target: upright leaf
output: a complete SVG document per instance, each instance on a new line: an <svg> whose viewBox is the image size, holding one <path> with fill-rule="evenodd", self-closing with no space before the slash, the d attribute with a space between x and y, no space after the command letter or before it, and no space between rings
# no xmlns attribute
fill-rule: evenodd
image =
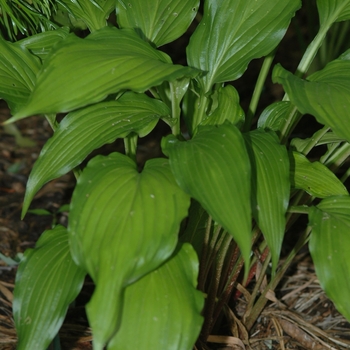
<svg viewBox="0 0 350 350"><path fill-rule="evenodd" d="M274 81L282 84L292 103L296 105L300 112L304 114L308 113L314 116L318 122L331 127L336 134L341 137L350 142L350 120L349 116L350 92L350 59L346 53L338 59L331 62L322 70L309 77L309 81L301 79L284 69L279 64L274 68L273 75Z"/></svg>
<svg viewBox="0 0 350 350"><path fill-rule="evenodd" d="M30 94L33 89L35 79L40 67L40 60L29 52L28 50L17 45L6 41L0 37L0 98L5 100L8 104L12 113L16 113L27 101Z"/></svg>
<svg viewBox="0 0 350 350"><path fill-rule="evenodd" d="M204 303L204 296L200 291L196 290L198 270L198 260L192 246L186 243L181 248L172 258L156 270L148 274L140 280L129 286L126 290L122 324L120 329L108 346L108 350L117 350L121 349L128 350L140 349L147 350L191 350L200 332L203 319L200 314ZM139 311L142 304L142 312ZM137 328L137 336L134 335Z"/></svg>
<svg viewBox="0 0 350 350"><path fill-rule="evenodd" d="M200 0L145 0L141 1L135 0L118 0L117 5L117 16L118 24L123 28L134 28L141 37L151 42L158 47L173 41L185 33L197 13Z"/></svg>
<svg viewBox="0 0 350 350"><path fill-rule="evenodd" d="M119 328L122 312L124 291L126 287L157 267L171 255L176 245L178 232L181 222L186 215L190 202L189 198L176 184L166 159L154 159L147 162L142 173L138 173L136 164L128 157L118 153L113 153L107 157L99 156L90 161L80 177L73 195L70 214L69 232L72 255L76 262L87 270L97 286L92 297L87 306L88 318L93 331L95 350L101 350Z"/></svg>
<svg viewBox="0 0 350 350"><path fill-rule="evenodd" d="M252 59L261 57L270 53L278 44L286 31L295 11L300 7L300 0L277 1L273 0L219 0L215 1L206 0L204 4L204 15L199 25L191 38L187 50L188 62L190 66L198 68L206 72L201 81L205 92L209 91L213 84L238 79L246 69L248 64Z"/></svg>
<svg viewBox="0 0 350 350"><path fill-rule="evenodd" d="M121 97L118 101L113 101L103 102L69 113L61 122L53 135L44 146L32 170L28 180L26 192L22 210L22 216L24 215L37 191L47 182L60 176L65 174L77 166L94 150L106 144L114 142L118 138L125 137L131 133L135 133L142 137L146 135L154 128L160 117L168 115L170 111L166 105L160 101L148 97L142 94L135 94L130 92Z"/></svg>
<svg viewBox="0 0 350 350"><path fill-rule="evenodd" d="M350 287L350 262L349 255L350 237L349 233L350 229L350 196L335 196L324 199L317 207L310 208L309 217L309 222L312 227L312 231L309 244L311 255L315 265L316 273L322 287L325 291L327 295L334 303L337 309L350 321L350 303L349 299Z"/></svg>
<svg viewBox="0 0 350 350"><path fill-rule="evenodd" d="M115 0L58 0L75 18L83 20L91 31L97 30L107 25L107 19L109 15L115 8Z"/></svg>
<svg viewBox="0 0 350 350"><path fill-rule="evenodd" d="M62 324L69 305L77 296L81 289L86 272L73 262L69 248L67 230L62 226L56 226L55 228L44 232L36 244L35 249L27 249L16 273L16 281L14 293L13 311L18 338L18 350L34 349L45 350L58 332Z"/></svg>
<svg viewBox="0 0 350 350"><path fill-rule="evenodd" d="M350 0L317 0L317 6L319 14L320 20L320 25L328 27L335 22L338 22L350 19Z"/></svg>
<svg viewBox="0 0 350 350"><path fill-rule="evenodd" d="M170 57L155 49L138 37L136 32L107 27L93 33L85 39L81 39L73 35L68 36L65 40L61 41L54 52L46 59L42 68L38 75L34 90L29 99L28 104L15 115L12 120L16 120L37 113L47 114L61 112L65 112L103 100L110 94L126 89L142 92L167 80L177 79L186 75L192 76L197 74L197 70L186 67L171 64Z"/></svg>
<svg viewBox="0 0 350 350"><path fill-rule="evenodd" d="M196 135L188 142L179 142L172 134L162 141L163 152L168 155L171 169L178 183L183 190L201 203L204 209L233 236L239 246L248 268L251 249L251 220L250 197L250 162L242 135L236 127L230 124L224 124L217 127L207 126L201 127Z"/></svg>
<svg viewBox="0 0 350 350"><path fill-rule="evenodd" d="M277 266L285 230L286 220L285 215L288 207L290 191L289 168L289 160L286 148L280 144L277 135L273 132L265 132L260 129L249 133L245 135L246 144L250 157L252 168L252 213L260 228L270 249L272 257L272 267L274 272Z"/></svg>

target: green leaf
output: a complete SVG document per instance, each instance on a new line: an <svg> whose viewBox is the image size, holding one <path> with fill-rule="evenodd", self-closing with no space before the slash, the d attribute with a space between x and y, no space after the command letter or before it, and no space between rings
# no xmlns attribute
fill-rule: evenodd
<svg viewBox="0 0 350 350"><path fill-rule="evenodd" d="M40 60L29 52L29 51L15 44L5 41L0 36L0 98L6 101L12 113L16 113L22 106L26 104L28 98L33 88L35 79L40 67Z"/></svg>
<svg viewBox="0 0 350 350"><path fill-rule="evenodd" d="M258 128L268 129L274 131L278 133L280 130L281 126L285 122L286 116L291 105L290 101L280 101L272 104L265 108L261 114L258 120Z"/></svg>
<svg viewBox="0 0 350 350"><path fill-rule="evenodd" d="M77 296L81 289L86 273L73 262L69 248L67 231L65 227L58 225L54 229L45 231L38 241L34 249L26 250L18 268L14 293L13 311L18 338L18 350L27 349L45 350L56 335L63 321L69 305Z"/></svg>
<svg viewBox="0 0 350 350"><path fill-rule="evenodd" d="M48 31L34 35L23 39L16 42L16 45L18 45L29 50L33 54L44 60L55 44L64 39L68 36L69 32L69 28L64 27L53 31Z"/></svg>
<svg viewBox="0 0 350 350"><path fill-rule="evenodd" d="M350 19L350 0L317 0L317 6L319 14L320 20L320 26L329 26L333 23L343 21Z"/></svg>
<svg viewBox="0 0 350 350"><path fill-rule="evenodd" d="M119 25L123 28L134 28L141 37L151 42L158 47L173 41L185 33L192 22L197 13L200 0L144 0L140 2L139 0L119 0L117 3L117 20Z"/></svg>
<svg viewBox="0 0 350 350"><path fill-rule="evenodd" d="M102 102L70 113L61 121L52 138L50 138L44 146L32 170L28 180L26 192L22 210L23 217L37 191L47 182L65 174L77 166L94 150L105 144L112 143L118 138L125 137L131 133L136 133L142 137L146 135L154 128L160 117L170 114L170 112L167 106L160 101L153 99L141 94L136 94L129 92L116 101Z"/></svg>
<svg viewBox="0 0 350 350"><path fill-rule="evenodd" d="M184 244L176 255L156 270L150 273L126 289L122 324L120 329L108 346L108 350L117 350L121 349L128 350L140 349L145 350L191 350L199 334L203 319L200 314L204 303L204 295L196 289L198 270L198 260L194 251L190 244ZM142 310L140 313L140 305L142 305ZM134 335L137 328L137 336Z"/></svg>
<svg viewBox="0 0 350 350"><path fill-rule="evenodd" d="M39 113L45 114L70 111L105 99L108 95L126 89L142 92L167 80L171 80L186 76L196 75L198 71L190 68L171 64L168 56L152 47L141 39L131 30L107 27L91 34L84 40L70 34L65 40L61 41L51 55L46 59L37 79L34 90L26 106L11 119L17 120L27 116Z"/></svg>
<svg viewBox="0 0 350 350"><path fill-rule="evenodd" d="M322 70L309 77L309 81L300 79L278 65L273 69L273 81L282 84L292 103L295 104L299 111L304 114L310 114L314 116L319 123L326 125L332 128L335 133L350 142L350 120L347 116L349 115L348 107L350 103L350 59L345 56L331 62Z"/></svg>
<svg viewBox="0 0 350 350"><path fill-rule="evenodd" d="M315 265L315 269L322 288L324 289L327 295L334 303L337 309L350 321L350 304L349 300L350 286L350 262L349 255L350 237L349 233L350 227L350 196L337 196L325 198L317 207L312 207L309 213L309 223L312 227L312 231L309 244L310 252Z"/></svg>
<svg viewBox="0 0 350 350"><path fill-rule="evenodd" d="M249 62L255 58L259 58L268 54L276 47L284 35L295 12L300 6L300 0L287 0L283 1L267 0L225 0L210 1L206 0L204 4L204 15L199 25L191 38L187 51L188 62L190 66L195 67L207 72L202 79L202 86L207 93L214 84L234 80L240 77L246 69Z"/></svg>
<svg viewBox="0 0 350 350"><path fill-rule="evenodd" d="M302 189L311 195L319 198L323 198L336 195L349 195L343 183L336 177L334 173L321 163L317 161L311 162L303 155L297 152L291 152L291 180L293 188Z"/></svg>
<svg viewBox="0 0 350 350"><path fill-rule="evenodd" d="M63 6L77 19L83 20L91 31L97 30L107 25L107 20L110 14L115 8L115 0L59 0L58 2Z"/></svg>
<svg viewBox="0 0 350 350"><path fill-rule="evenodd" d="M226 86L218 89L217 94L217 105L213 112L205 119L201 123L200 125L220 125L227 121L235 125L239 128L243 124L244 120L244 112L239 103L239 95L236 89L231 85Z"/></svg>
<svg viewBox="0 0 350 350"><path fill-rule="evenodd" d="M180 187L198 201L209 214L233 236L240 248L246 263L246 269L249 265L249 260L251 249L251 220L250 197L250 163L242 134L234 125L226 124L217 127L207 126L201 127L196 135L190 141L181 142L171 135L162 140L162 150L169 158L171 169Z"/></svg>
<svg viewBox="0 0 350 350"><path fill-rule="evenodd" d="M141 174L137 170L137 165L127 156L117 153L113 153L107 157L99 156L90 161L80 176L72 200L69 227L71 249L74 260L88 271L97 286L87 306L87 312L94 338L94 349L101 350L116 332L120 325L124 291L127 286L156 268L170 256L175 248L180 224L187 214L190 199L176 184L166 159L154 159L147 162Z"/></svg>
<svg viewBox="0 0 350 350"><path fill-rule="evenodd" d="M277 136L274 132L267 132L261 130L256 130L244 135L247 149L249 154L252 168L252 213L259 226L270 249L272 257L272 268L275 272L279 260L280 252L284 236L286 221L285 215L288 207L290 191L289 168L289 160L287 151L285 146L281 145Z"/></svg>

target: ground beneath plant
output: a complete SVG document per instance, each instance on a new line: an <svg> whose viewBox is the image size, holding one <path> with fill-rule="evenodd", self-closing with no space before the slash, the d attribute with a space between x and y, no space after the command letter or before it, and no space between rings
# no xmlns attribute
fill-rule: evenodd
<svg viewBox="0 0 350 350"><path fill-rule="evenodd" d="M226 308L225 327L209 337L208 349L252 349L256 350L279 349L350 349L350 325L336 310L333 304L325 295L318 282L310 255L306 248L295 260L282 282L275 291L268 295L269 301L250 334L246 332L239 318L250 299L249 290L244 290L242 296L238 301L234 310ZM54 223L67 224L67 212L61 210L62 206L68 204L75 184L74 176L69 174L48 183L37 193L31 205L30 209L42 209L47 211L46 215L40 215L29 212L22 221L20 218L26 183L33 165L46 141L52 133L46 121L38 116L19 121L16 125L18 129L0 127L0 253L14 259L28 248L32 248L44 230L51 228ZM86 281L85 285L74 307L70 308L59 334L62 350L92 349L91 342L92 338L84 310L84 305L89 299L93 287L90 281ZM10 266L0 259L0 350L15 349L17 340L12 313L13 292L16 270L16 266ZM167 129L163 124L150 135L143 139L138 151L138 161L141 165L146 159L160 156L159 140ZM254 85L247 82L246 75L236 83L241 96L250 96ZM265 100L267 104L280 97L282 93L281 89L268 83ZM114 151L123 151L123 146L119 141L100 150L105 154ZM9 118L10 113L5 103L0 100L0 123ZM288 56L283 66L294 71L298 59L292 59ZM242 105L246 111L250 99L242 97ZM259 61L250 71L253 75L259 71ZM179 64L184 54L177 50ZM178 42L179 47L185 47L186 43Z"/></svg>

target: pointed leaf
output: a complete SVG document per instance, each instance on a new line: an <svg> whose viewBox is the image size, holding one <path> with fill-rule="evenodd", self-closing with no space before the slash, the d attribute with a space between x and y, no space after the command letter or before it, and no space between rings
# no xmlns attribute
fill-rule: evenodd
<svg viewBox="0 0 350 350"><path fill-rule="evenodd" d="M147 162L142 173L138 173L136 164L128 157L118 153L113 153L107 157L99 156L90 161L80 176L72 199L69 228L71 249L75 261L87 270L96 284L96 288L87 308L88 318L94 334L94 349L101 350L118 329L120 321L123 302L123 295L126 287L157 267L172 254L177 242L177 237L180 224L186 215L190 202L189 198L176 184L166 159L154 159Z"/></svg>
<svg viewBox="0 0 350 350"><path fill-rule="evenodd" d="M251 220L250 197L250 163L242 134L234 125L225 124L217 127L207 126L201 127L196 135L189 141L181 142L171 135L162 140L162 146L163 152L168 155L171 168L178 183L183 190L201 203L204 209L233 236L240 248L243 256L248 266L251 249Z"/></svg>
<svg viewBox="0 0 350 350"><path fill-rule="evenodd" d="M26 193L22 210L22 215L24 215L37 191L47 182L65 174L81 163L92 151L106 144L114 142L118 138L125 137L131 133L136 133L141 137L146 135L154 128L160 117L167 115L171 112L166 105L160 101L153 99L141 94L127 93L123 97L117 101L104 102L76 111L70 113L61 121L52 138L50 138L44 146L32 170L28 180Z"/></svg>
<svg viewBox="0 0 350 350"><path fill-rule="evenodd" d="M350 287L350 262L349 255L350 237L349 233L350 227L350 196L327 197L316 207L311 208L309 215L309 222L312 227L312 231L309 244L311 255L315 265L316 273L322 287L325 291L327 295L334 303L337 309L350 321L350 303L349 299Z"/></svg>
<svg viewBox="0 0 350 350"><path fill-rule="evenodd" d="M335 133L350 142L350 120L348 107L350 103L350 59L345 56L331 62L321 71L316 73L309 77L309 81L303 80L295 76L278 65L274 68L273 75L274 82L282 84L292 103L296 105L300 112L304 114L308 113L314 116L318 122L331 127Z"/></svg>
<svg viewBox="0 0 350 350"><path fill-rule="evenodd" d="M335 22L338 22L350 19L350 0L317 0L317 6L319 14L320 20L320 26L329 26Z"/></svg>
<svg viewBox="0 0 350 350"><path fill-rule="evenodd" d="M12 118L15 120L38 113L46 114L61 112L65 112L103 100L110 94L126 89L142 92L167 80L172 80L188 75L198 74L196 70L178 65L171 64L169 58L163 53L154 49L140 38L132 31L107 27L90 34L86 39L81 39L73 35L68 36L65 40L61 41L54 52L46 59L37 79L34 90L26 106Z"/></svg>
<svg viewBox="0 0 350 350"><path fill-rule="evenodd" d="M33 249L27 249L16 273L16 281L14 293L13 311L18 338L18 350L30 349L45 350L58 332L62 324L69 305L77 296L81 289L86 272L73 262L69 248L67 230L62 226L56 226L55 228L44 232Z"/></svg>
<svg viewBox="0 0 350 350"><path fill-rule="evenodd" d="M321 163L317 161L311 163L305 156L297 152L291 152L291 179L293 188L301 189L313 196L320 198L337 195L349 195L343 183L336 177L334 173Z"/></svg>
<svg viewBox="0 0 350 350"><path fill-rule="evenodd" d="M249 62L253 59L267 55L276 47L282 38L295 12L300 6L300 0L287 0L283 1L265 0L225 0L211 1L207 0L204 4L204 15L199 25L191 38L187 51L189 66L196 67L208 73L202 79L205 92L209 91L213 84L234 80L240 77L246 69Z"/></svg>
<svg viewBox="0 0 350 350"><path fill-rule="evenodd" d="M26 104L28 98L33 88L37 73L40 68L40 60L29 52L29 51L15 44L5 41L0 36L0 98L6 101L10 108L12 113L16 113L22 106Z"/></svg>
<svg viewBox="0 0 350 350"><path fill-rule="evenodd" d="M184 244L176 255L156 270L148 274L140 280L128 287L125 294L125 303L121 328L108 346L108 350L116 350L120 349L129 350L139 349L148 350L179 350L191 350L199 334L203 319L200 313L204 304L204 295L196 289L198 270L198 260L194 251L190 244ZM139 311L142 304L142 312ZM137 336L134 335L137 328Z"/></svg>
<svg viewBox="0 0 350 350"><path fill-rule="evenodd" d="M144 0L141 2L138 0L130 0L126 1L120 0L117 3L117 16L118 24L123 28L134 28L140 36L151 42L158 47L173 41L186 32L197 13L199 5L199 0Z"/></svg>
<svg viewBox="0 0 350 350"><path fill-rule="evenodd" d="M244 120L244 112L239 103L239 95L236 89L232 85L228 85L224 87L217 90L217 106L211 114L207 118L202 121L200 125L220 125L227 121L235 125L239 128L243 124Z"/></svg>
<svg viewBox="0 0 350 350"><path fill-rule="evenodd" d="M80 19L84 21L91 31L97 30L107 25L107 19L109 15L115 8L115 0L59 0L59 4L60 2L76 19Z"/></svg>
<svg viewBox="0 0 350 350"><path fill-rule="evenodd" d="M259 226L270 249L272 257L272 268L275 272L279 260L280 252L284 236L286 221L285 215L288 207L290 191L289 170L289 160L286 148L280 144L277 135L273 132L267 132L261 130L256 130L244 135L248 152L249 153L252 167L252 213Z"/></svg>

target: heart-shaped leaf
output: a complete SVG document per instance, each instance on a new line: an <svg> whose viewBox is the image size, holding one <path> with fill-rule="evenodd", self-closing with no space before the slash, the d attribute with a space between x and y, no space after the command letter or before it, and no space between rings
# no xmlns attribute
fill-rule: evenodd
<svg viewBox="0 0 350 350"><path fill-rule="evenodd" d="M86 272L77 266L72 259L69 248L67 231L65 227L58 225L54 229L43 232L34 249L27 249L17 271L14 293L13 311L18 338L17 350L23 350L30 349L45 350L56 335L64 320L69 304L76 298L82 287Z"/></svg>
<svg viewBox="0 0 350 350"><path fill-rule="evenodd" d="M350 103L350 58L349 51L343 55L338 59L331 62L322 70L309 77L309 81L301 79L284 69L279 64L274 68L273 75L273 81L282 84L290 99L303 114L309 113L315 117L317 121L332 128L335 133L350 142L350 124L349 111L348 107Z"/></svg>
<svg viewBox="0 0 350 350"><path fill-rule="evenodd" d="M267 55L276 47L284 35L295 12L300 6L300 0L287 0L283 1L267 0L252 1L242 0L222 0L212 1L206 0L204 4L204 15L199 25L191 38L187 50L188 62L190 66L195 67L207 72L201 80L205 92L209 91L213 84L234 80L240 77L246 69L249 62L253 59Z"/></svg>
<svg viewBox="0 0 350 350"><path fill-rule="evenodd" d="M169 158L171 169L180 187L198 201L209 214L232 235L239 246L246 263L246 268L249 267L249 260L251 249L251 220L250 197L250 162L242 134L236 127L230 124L224 124L217 127L207 126L200 127L198 132L190 141L180 142L172 134L161 141L163 151Z"/></svg>
<svg viewBox="0 0 350 350"><path fill-rule="evenodd" d="M148 350L179 350L191 350L200 332L203 319L200 313L204 304L204 295L196 289L198 270L198 260L194 251L190 244L184 244L176 255L156 270L148 274L138 281L127 288L125 294L125 303L121 328L108 346L108 350L116 350L120 349L129 350L139 349ZM142 304L142 312L139 311ZM137 336L134 335L137 328Z"/></svg>
<svg viewBox="0 0 350 350"><path fill-rule="evenodd" d="M144 0L141 2L138 0L130 0L126 1L117 1L117 20L119 25L123 28L134 28L141 37L151 42L158 47L175 40L185 33L197 13L199 5L199 0Z"/></svg>
<svg viewBox="0 0 350 350"><path fill-rule="evenodd" d="M172 64L168 56L152 47L131 30L107 27L91 34L84 40L70 34L66 39L61 41L56 48L46 60L38 75L34 90L29 99L28 104L15 115L11 120L17 120L27 116L39 113L46 114L61 112L65 112L103 100L110 94L126 89L142 92L167 80L177 79L186 75L191 76L198 74L198 71L190 68Z"/></svg>
<svg viewBox="0 0 350 350"><path fill-rule="evenodd" d="M252 167L252 213L259 226L270 249L272 258L272 268L274 272L277 266L285 230L286 220L285 215L288 207L290 191L289 168L289 160L286 148L280 144L277 135L273 132L266 132L261 129L259 129L244 135L248 152L249 153Z"/></svg>
<svg viewBox="0 0 350 350"><path fill-rule="evenodd" d="M26 193L22 210L23 217L37 191L47 182L60 176L65 174L81 163L91 152L105 144L112 143L118 138L125 137L131 133L136 133L141 137L146 135L154 128L160 117L168 115L170 112L169 108L159 100L152 99L142 94L136 94L131 92L124 95L117 101L102 102L70 113L61 121L52 138L50 138L44 146L32 170L28 180Z"/></svg>
<svg viewBox="0 0 350 350"><path fill-rule="evenodd" d="M172 174L167 159L154 159L147 162L142 172L138 173L136 164L126 156L116 152L107 157L99 156L90 161L80 176L73 195L70 214L69 230L72 255L76 262L87 270L97 286L92 297L87 306L88 318L93 331L95 349L101 350L119 328L122 312L124 290L129 285L156 268L171 255L176 245L178 232L181 222L187 214L190 199L177 185Z"/></svg>
<svg viewBox="0 0 350 350"><path fill-rule="evenodd" d="M309 222L312 227L312 231L309 244L311 255L315 265L316 273L322 287L325 291L328 297L332 300L339 311L350 321L350 304L349 300L350 286L350 282L349 278L350 272L350 262L349 255L350 237L349 233L350 227L350 196L337 196L326 198L316 207L310 208L309 215Z"/></svg>

